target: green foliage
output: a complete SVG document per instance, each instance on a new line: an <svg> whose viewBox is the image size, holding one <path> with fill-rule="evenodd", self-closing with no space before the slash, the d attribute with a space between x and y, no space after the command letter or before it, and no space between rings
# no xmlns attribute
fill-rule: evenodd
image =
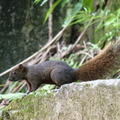
<svg viewBox="0 0 120 120"><path fill-rule="evenodd" d="M86 8L92 11L94 10L93 3L95 2L92 0L83 0L83 8Z"/></svg>
<svg viewBox="0 0 120 120"><path fill-rule="evenodd" d="M74 7L69 16L66 17L64 22L62 26L65 27L66 27L70 24L74 17L75 17L82 7L82 3L80 2L78 2Z"/></svg>
<svg viewBox="0 0 120 120"><path fill-rule="evenodd" d="M40 6L42 6L49 0L44 0L41 4Z"/></svg>
<svg viewBox="0 0 120 120"><path fill-rule="evenodd" d="M47 90L47 91L55 88L55 85L51 85L47 84L45 85L40 89L43 90Z"/></svg>
<svg viewBox="0 0 120 120"><path fill-rule="evenodd" d="M119 33L120 25L120 10L119 8L113 11L112 11L108 8L103 10L102 7L104 3L104 1L103 0L99 0L98 3L100 6L99 11L95 11L95 6L94 8L95 1L91 0L80 0L76 1L76 0L74 2L71 0L56 0L51 8L48 9L44 22L46 22L46 21L51 13L51 11L52 13L59 4L61 7L61 9L67 5L72 5L72 7L70 15L67 15L62 26L65 27L71 25L77 24L79 23L83 25L83 29L84 28L89 25L88 24L89 21L92 21L90 25L96 24L96 32L98 31L99 34L99 31L105 31L102 33L104 33L102 38L99 40L106 40L104 39L111 40L115 35L116 37ZM42 1L41 5L42 3L46 3L44 2L48 0L35 0L36 4L37 3Z"/></svg>
<svg viewBox="0 0 120 120"><path fill-rule="evenodd" d="M71 54L68 58L60 59L70 65L72 68L77 68L78 66L78 60L76 59L78 59L76 55L75 54Z"/></svg>
<svg viewBox="0 0 120 120"><path fill-rule="evenodd" d="M44 2L44 4L46 0L36 0L33 2L37 4L42 1L43 1L41 4ZM47 1L48 1L49 0L47 0Z"/></svg>
<svg viewBox="0 0 120 120"><path fill-rule="evenodd" d="M53 5L48 11L45 18L44 23L46 22L49 16L57 6L62 0L57 0Z"/></svg>
<svg viewBox="0 0 120 120"><path fill-rule="evenodd" d="M103 20L101 20L101 22L98 27L98 29L101 28L105 27L106 35L107 38L111 39L113 37L118 35L120 28L120 9L117 10L113 12L112 12L109 10L108 10L105 12L103 12L104 17L103 15Z"/></svg>
<svg viewBox="0 0 120 120"><path fill-rule="evenodd" d="M22 98L26 93L21 93L23 92L19 93L10 93L4 94L0 94L0 100L5 99L14 100L18 98ZM40 89L40 93L41 95L46 94L49 92L47 91L55 88L55 85L45 85ZM15 82L17 83L11 86L12 88L10 89L13 89L16 85L17 84L19 83ZM9 88L7 91L10 90ZM32 94L31 92L30 94ZM36 92L37 92L37 91L36 90Z"/></svg>
<svg viewBox="0 0 120 120"><path fill-rule="evenodd" d="M81 11L75 16L74 20L75 18L75 22L72 22L71 25L79 23L83 23L81 24L87 25L88 21L93 20L93 21L90 25L97 23L98 24L96 30L96 31L100 29L103 29L105 32L105 36L101 39L106 39L110 40L111 39L115 36L118 35L120 28L120 9L119 9L116 11L112 13L111 12L110 10L105 11L101 11L97 16L94 12L94 14L92 13L91 15L91 11L88 9L83 10L85 11Z"/></svg>
<svg viewBox="0 0 120 120"><path fill-rule="evenodd" d="M70 16L68 16L65 20L64 25L63 23L63 27L68 26L72 20L78 12L82 7L82 0L79 0L77 3L75 0L76 3L73 8L71 13ZM63 7L72 0L63 0L65 1L61 0L56 0L52 6L53 7L49 8L46 14L46 16L44 22L44 24L47 20L49 16L60 3L61 7ZM39 5L41 6L45 4L43 3L45 3L49 0L43 0L41 4ZM42 1L40 0L35 0L34 3L38 3Z"/></svg>
<svg viewBox="0 0 120 120"><path fill-rule="evenodd" d="M73 68L77 68L79 63L78 62L78 56L74 54L70 54L70 56L66 58L61 58L63 59L57 58L59 59L53 58L52 57L48 60L60 60L65 62L70 66ZM64 47L64 49L65 49L65 48ZM66 49L67 49L67 48L66 47ZM79 59L79 61L80 61L80 60Z"/></svg>
<svg viewBox="0 0 120 120"><path fill-rule="evenodd" d="M4 93L10 93L18 86L20 82L16 81L17 82L12 82L8 88ZM26 92L24 88L20 91L24 93Z"/></svg>
<svg viewBox="0 0 120 120"><path fill-rule="evenodd" d="M64 7L67 3L71 1L72 0L63 0L61 4L62 7Z"/></svg>
<svg viewBox="0 0 120 120"><path fill-rule="evenodd" d="M13 100L19 98L20 98L25 94L23 93L10 93L8 94L0 94L0 100L5 99Z"/></svg>

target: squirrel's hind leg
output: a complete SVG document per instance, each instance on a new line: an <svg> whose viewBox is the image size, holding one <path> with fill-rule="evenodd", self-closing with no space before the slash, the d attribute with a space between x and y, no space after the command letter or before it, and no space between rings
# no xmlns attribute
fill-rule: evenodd
<svg viewBox="0 0 120 120"><path fill-rule="evenodd" d="M53 82L58 86L60 86L64 84L70 83L75 81L71 73L72 72L67 69L62 69L58 68L60 69L56 68L52 70L50 74L50 76Z"/></svg>

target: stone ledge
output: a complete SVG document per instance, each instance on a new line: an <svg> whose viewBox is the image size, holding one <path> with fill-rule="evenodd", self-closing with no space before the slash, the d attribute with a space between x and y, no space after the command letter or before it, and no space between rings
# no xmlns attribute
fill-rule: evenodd
<svg viewBox="0 0 120 120"><path fill-rule="evenodd" d="M11 120L102 120L100 119L109 120L120 120L120 80L116 79L110 80L99 80L87 82L75 83L68 84L61 86L61 87L56 93L52 92L52 91L45 95L40 95L41 90L38 90L32 94L27 96L23 99L19 99L12 102L5 111L4 120L7 120L7 116L9 116Z"/></svg>

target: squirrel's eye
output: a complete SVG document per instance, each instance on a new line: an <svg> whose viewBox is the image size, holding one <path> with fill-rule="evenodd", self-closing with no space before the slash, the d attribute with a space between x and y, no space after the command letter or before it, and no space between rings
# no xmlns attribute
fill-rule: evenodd
<svg viewBox="0 0 120 120"><path fill-rule="evenodd" d="M13 71L13 74L16 74L16 71Z"/></svg>

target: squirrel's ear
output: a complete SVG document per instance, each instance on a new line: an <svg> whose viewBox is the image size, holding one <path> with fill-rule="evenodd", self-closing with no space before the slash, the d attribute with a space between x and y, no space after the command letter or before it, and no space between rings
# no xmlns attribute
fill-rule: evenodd
<svg viewBox="0 0 120 120"><path fill-rule="evenodd" d="M26 69L24 65L21 64L18 66L21 71L25 71Z"/></svg>

